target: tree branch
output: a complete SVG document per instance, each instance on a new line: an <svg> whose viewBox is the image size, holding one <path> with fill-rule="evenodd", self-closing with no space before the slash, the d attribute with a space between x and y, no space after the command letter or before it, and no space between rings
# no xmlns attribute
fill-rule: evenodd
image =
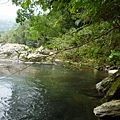
<svg viewBox="0 0 120 120"><path fill-rule="evenodd" d="M74 46L69 48L67 48L63 50L58 51L50 55L46 56L46 58L50 57L51 56L59 54L61 52L62 52L73 49L81 47L84 45L88 44L96 40L105 35L106 35L111 32L114 28L113 28L109 30L99 36L97 36L97 37L86 42L81 45L77 46L78 47ZM15 72L10 75L6 76L7 77L8 77L17 73L21 72L26 69L35 64L36 64L36 62L32 62L34 63L28 65L22 69L19 70Z"/></svg>
<svg viewBox="0 0 120 120"><path fill-rule="evenodd" d="M103 36L104 36L111 32L114 28L111 29L100 35L95 38L91 39L84 43L80 45L71 47L69 48L67 48L63 50L58 51L53 54L49 55L51 56L56 54L60 54L58 53L62 52L73 49L81 47L84 45L88 44L102 37Z"/></svg>

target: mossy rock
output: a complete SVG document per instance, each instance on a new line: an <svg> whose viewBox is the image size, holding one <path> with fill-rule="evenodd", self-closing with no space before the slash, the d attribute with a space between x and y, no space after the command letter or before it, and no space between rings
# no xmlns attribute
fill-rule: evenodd
<svg viewBox="0 0 120 120"><path fill-rule="evenodd" d="M110 89L113 84L120 76L120 69L119 71L113 74L102 80L102 81L97 84L96 83L96 88L99 92L104 93L105 93Z"/></svg>
<svg viewBox="0 0 120 120"><path fill-rule="evenodd" d="M117 99L115 98L120 99L120 78L119 76L115 82L113 82L113 84L111 86L102 100L104 102L108 101L112 99Z"/></svg>

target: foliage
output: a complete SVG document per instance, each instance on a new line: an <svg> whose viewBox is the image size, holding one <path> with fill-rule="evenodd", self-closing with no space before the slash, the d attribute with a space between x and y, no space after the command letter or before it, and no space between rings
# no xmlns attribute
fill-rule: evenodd
<svg viewBox="0 0 120 120"><path fill-rule="evenodd" d="M119 43L120 33L119 35L120 27L120 0L98 0L100 1L94 0L66 0L67 1L61 0L46 0L48 1L42 0L33 1L31 0L11 0L16 4L22 7L17 11L18 16L15 20L23 25L18 27L15 31L8 32L9 36L5 37L8 35L3 35L4 37L7 41L20 43L28 45L35 47L38 47L42 45L54 50L61 54L57 55L70 63L77 62L81 64L80 62L84 62L86 63L93 62L93 64L102 65L100 64L120 65L119 59L120 57L119 53L120 49L119 47L120 41Z"/></svg>
<svg viewBox="0 0 120 120"><path fill-rule="evenodd" d="M110 54L108 59L112 64L119 65L120 57L120 51L111 50L111 54Z"/></svg>
<svg viewBox="0 0 120 120"><path fill-rule="evenodd" d="M10 40L15 41L13 36L14 32L13 30L7 30L6 33L5 31L3 35L2 33L0 40L1 38L1 42L8 42L12 41Z"/></svg>
<svg viewBox="0 0 120 120"><path fill-rule="evenodd" d="M61 0L49 0L51 1L39 0L35 1L29 0L12 0L16 5L20 5L22 8L22 9L18 11L18 22L21 22L25 20L26 19L30 19L32 15L39 13L40 15L41 11L52 10L56 11L61 10L62 12L69 11L71 13L79 13L83 16L79 19L82 20L85 22L88 22L85 20L92 20L92 22L101 21L101 20L110 22L111 23L115 22L113 23L118 27L120 27L119 24L120 8L119 10L120 5L120 1L118 0L101 0L97 1L85 0L65 0L67 1Z"/></svg>

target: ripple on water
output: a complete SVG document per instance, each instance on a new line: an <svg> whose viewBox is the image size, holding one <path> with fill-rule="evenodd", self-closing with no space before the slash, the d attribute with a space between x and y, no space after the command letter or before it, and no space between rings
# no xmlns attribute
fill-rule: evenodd
<svg viewBox="0 0 120 120"><path fill-rule="evenodd" d="M87 88L87 91L90 91L91 85L92 84L94 85L96 82L94 78L94 73L90 72L92 71L86 71L89 73L87 73L83 71L78 72L70 71L66 70L61 67L56 66L34 65L18 74L16 74L10 77L0 77L0 120L87 120L87 118L93 119L91 120L96 120L92 112L92 109L94 105L94 101L96 101L96 98L90 97L83 93ZM19 68L19 66L16 67Z"/></svg>
<svg viewBox="0 0 120 120"><path fill-rule="evenodd" d="M7 83L2 82L2 84L0 86L0 120L2 120L4 118L6 120L8 119L6 117L7 113L6 111L10 110L9 109L9 99L10 99L12 94L11 85ZM0 83L1 83L1 82L0 81Z"/></svg>

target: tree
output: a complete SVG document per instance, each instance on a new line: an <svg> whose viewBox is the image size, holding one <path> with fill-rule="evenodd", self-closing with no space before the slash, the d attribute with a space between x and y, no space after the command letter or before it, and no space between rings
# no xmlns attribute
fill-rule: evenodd
<svg viewBox="0 0 120 120"><path fill-rule="evenodd" d="M112 61L111 56L115 56L119 57L119 48L118 46L119 42L120 20L120 1L118 0L84 0L46 0L48 1L42 0L33 1L31 0L12 0L16 5L20 5L22 7L21 8L18 12L17 22L23 23L24 21L28 19L30 23L30 24L29 28L31 34L30 34L26 34L28 38L32 34L35 37L39 39L37 40L47 41L51 40L53 46L55 46L59 48L59 50L64 49L62 50L67 50L70 48L75 48L78 50L76 50L72 53L70 53L70 59L73 55L76 56L75 60L81 54L88 57L91 58L91 57L100 61L104 62L108 61L112 63L111 59ZM83 54L79 51L79 46L83 46L84 49L80 49L81 51L83 50ZM49 12L45 12L48 11L49 9ZM56 37L55 39L53 38ZM50 39L52 38L53 40ZM115 61L117 60L112 60Z"/></svg>
<svg viewBox="0 0 120 120"><path fill-rule="evenodd" d="M47 1L43 0L39 0L32 2L32 0L12 0L16 5L19 5L23 8L22 9L18 11L18 16L21 18L17 21L20 22L24 21L27 17L27 19L30 19L32 15L37 14L33 11L37 11L38 12L36 13L40 13L41 9L45 11L49 9L50 11L53 10L56 12L56 11L64 9L63 10L64 13L66 10L73 13L82 13L81 16L82 14L81 20L84 20L89 17L89 20L91 20L95 22L102 21L106 21L111 23L114 24L115 27L120 28L120 1L118 0L98 0L100 1L94 0L61 0L53 0Z"/></svg>

